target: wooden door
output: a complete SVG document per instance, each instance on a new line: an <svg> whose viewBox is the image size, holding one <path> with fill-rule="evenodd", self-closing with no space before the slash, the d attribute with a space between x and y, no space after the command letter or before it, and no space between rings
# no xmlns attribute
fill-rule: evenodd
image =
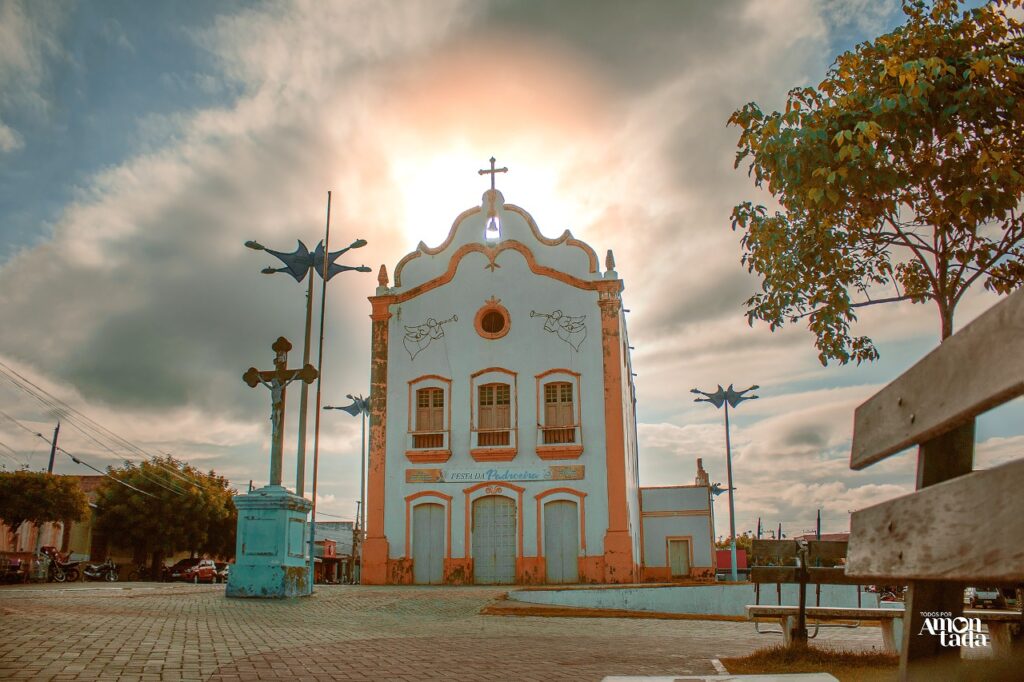
<svg viewBox="0 0 1024 682"><path fill-rule="evenodd" d="M544 504L544 550L546 565L547 583L578 583L579 526L577 504L571 501L558 500Z"/></svg>
<svg viewBox="0 0 1024 682"><path fill-rule="evenodd" d="M445 542L445 510L442 505L430 503L416 505L413 510L412 547L414 578L415 584L441 584L443 580L443 566Z"/></svg>
<svg viewBox="0 0 1024 682"><path fill-rule="evenodd" d="M475 582L479 584L508 584L515 582L516 540L516 506L514 501L506 497L494 495L480 498L473 503L472 549Z"/></svg>
<svg viewBox="0 0 1024 682"><path fill-rule="evenodd" d="M668 542L669 563L672 577L685 577L690 575L690 541L687 539L670 539Z"/></svg>

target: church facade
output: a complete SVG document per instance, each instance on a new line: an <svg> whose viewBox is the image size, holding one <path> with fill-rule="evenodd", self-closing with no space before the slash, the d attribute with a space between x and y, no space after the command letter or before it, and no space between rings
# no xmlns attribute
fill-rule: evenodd
<svg viewBox="0 0 1024 682"><path fill-rule="evenodd" d="M526 210L507 204L494 188L484 194L482 205L460 214L443 244L433 249L423 244L396 265L393 285L382 268L372 306L370 457L367 499L367 532L362 559L363 583L484 584L523 583L630 582L638 578L640 526L634 391L621 295L623 286L609 258L603 273L594 250L567 232L556 240L544 237Z"/></svg>
<svg viewBox="0 0 1024 682"><path fill-rule="evenodd" d="M369 584L625 583L643 579L634 384L619 277L609 250L603 272L594 249L566 232L556 239L545 238L527 211L507 203L494 188L484 194L482 204L459 215L444 242L433 249L422 243L398 263L391 282L382 265L372 306L370 450L367 498L367 534L362 550L362 582Z"/></svg>

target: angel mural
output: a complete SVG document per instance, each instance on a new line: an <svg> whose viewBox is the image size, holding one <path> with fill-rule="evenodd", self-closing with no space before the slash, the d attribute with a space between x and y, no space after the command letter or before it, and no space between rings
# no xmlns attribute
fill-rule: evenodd
<svg viewBox="0 0 1024 682"><path fill-rule="evenodd" d="M443 325L452 322L458 322L457 314L445 320L437 321L433 318L428 318L424 324L405 327L404 345L412 360L435 339L439 339L444 337Z"/></svg>
<svg viewBox="0 0 1024 682"><path fill-rule="evenodd" d="M531 310L530 316L548 318L543 327L546 331L556 333L561 340L569 344L574 350L578 351L587 334L585 323L585 315L576 317L566 315L560 310L556 310L549 314L539 313Z"/></svg>

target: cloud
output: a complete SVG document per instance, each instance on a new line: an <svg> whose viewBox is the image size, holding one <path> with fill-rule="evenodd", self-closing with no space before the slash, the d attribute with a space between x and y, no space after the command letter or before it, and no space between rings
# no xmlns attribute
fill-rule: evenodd
<svg viewBox="0 0 1024 682"><path fill-rule="evenodd" d="M9 152L17 150L24 146L23 140L19 134L0 120L0 152Z"/></svg>
<svg viewBox="0 0 1024 682"><path fill-rule="evenodd" d="M51 60L64 58L65 53L58 39L68 22L67 6L48 0L29 2L25 0L10 0L0 5L0 152L11 152L22 147L22 138L12 127L12 119L16 116L20 118L47 117L50 111L49 82Z"/></svg>
<svg viewBox="0 0 1024 682"><path fill-rule="evenodd" d="M167 73L163 85L171 94L199 88L214 105L141 117L135 155L84 180L53 226L53 238L17 253L0 267L0 310L11 323L0 326L0 355L131 440L216 468L240 486L266 475L268 395L239 379L246 366L268 366L272 340L283 334L302 347L304 285L257 272L271 260L241 247L248 238L287 251L299 237L312 247L323 233L326 189L333 189L332 244L364 236L370 243L345 262L392 266L422 238L435 244L461 210L475 203L482 187L475 171L492 153L512 169L501 181L507 198L532 212L548 236L570 227L599 251L614 248L625 291L640 399L641 468L644 485L690 480L697 456L719 481L725 472L721 415L691 403L688 387L761 383L763 398L736 411L733 434L738 514L748 527L760 515L796 525L808 523L820 503L830 524L845 526L845 510L894 492L909 480L906 459L893 458L867 472L850 472L847 463L853 408L920 353L899 354L878 369L821 369L808 332L799 325L775 333L746 323L742 303L760 284L739 265L739 236L729 229L733 205L757 196L743 170L732 169L737 131L724 125L731 111L750 100L777 107L788 88L821 78L837 28L861 21L840 7L795 0L783 3L618 3L294 2L241 7L192 32L196 51L209 57L195 73ZM45 112L49 60L63 58L59 31L71 30L57 5L19 2L0 5L0 119L0 150L13 151L20 139L6 108ZM330 283L324 401L365 386L369 339L366 296L373 293L374 276L350 273ZM320 495L328 513L351 514L358 491L359 421L335 415L322 419ZM890 349L932 333L933 311L905 306L863 313L863 328ZM106 464L120 457L70 430L68 445ZM118 22L108 22L101 33L124 54L141 49ZM285 451L294 452L296 398L291 399ZM974 297L964 320L985 306L985 297Z"/></svg>

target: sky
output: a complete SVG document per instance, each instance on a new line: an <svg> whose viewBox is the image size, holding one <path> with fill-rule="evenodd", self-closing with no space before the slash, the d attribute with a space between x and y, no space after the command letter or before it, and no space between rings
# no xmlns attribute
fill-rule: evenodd
<svg viewBox="0 0 1024 682"><path fill-rule="evenodd" d="M345 404L344 394L369 392L369 304L380 263L393 266L420 241L436 246L460 212L477 204L488 183L476 173L492 155L511 170L498 180L505 199L530 211L548 237L570 229L599 252L614 249L635 356L642 485L689 484L699 456L715 482L726 480L723 414L693 400L688 388L760 384L759 400L744 403L731 415L738 532L781 524L788 535L812 529L819 508L825 533L847 530L849 512L911 491L916 458L909 451L858 473L848 468L854 409L938 344L939 324L934 308L904 304L864 309L857 330L874 338L882 358L871 365L821 367L809 331L797 324L775 332L746 320L743 302L759 285L740 263L740 236L730 229L729 211L740 201L770 202L733 163L738 131L725 125L731 112L752 100L769 110L781 107L788 89L819 82L836 55L901 23L898 3L872 0L673 2L510 1L178 2L0 0L0 361L150 454L167 453L228 476L236 488L265 483L269 448L266 394L240 381L245 367L269 363L271 341L283 333L299 348L303 326L303 287L287 277L259 274L272 259L242 247L249 238L287 252L298 238L313 246L324 231L327 190L332 191L332 244L369 241L342 260L372 267L374 274L346 273L332 280L328 290L323 403ZM328 520L353 517L358 493L360 423L340 411L322 416L318 511ZM991 466L1021 452L1024 410L1019 399L979 420L977 466ZM0 417L0 466L45 468L48 445ZM55 421L52 411L0 380L0 410L48 436ZM100 468L139 456L64 426L62 447ZM957 311L960 327L996 301L975 291ZM716 511L717 534L729 532L723 497ZM92 473L61 456L57 473ZM294 453L295 409L290 413L285 452ZM294 455L285 456L285 480L294 480Z"/></svg>

